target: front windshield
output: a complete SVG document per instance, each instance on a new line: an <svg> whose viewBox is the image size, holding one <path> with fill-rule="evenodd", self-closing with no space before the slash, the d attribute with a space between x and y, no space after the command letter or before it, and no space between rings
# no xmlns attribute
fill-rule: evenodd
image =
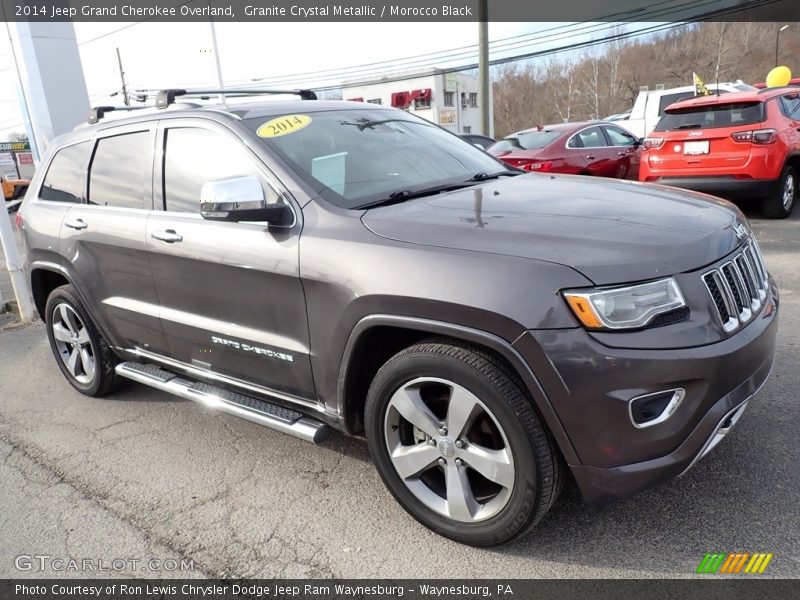
<svg viewBox="0 0 800 600"><path fill-rule="evenodd" d="M339 207L351 209L384 199L396 192L412 192L432 187L463 183L479 174L490 175L508 168L468 142L427 121L401 111L381 109L356 109L327 111L249 119L244 122L272 149L291 165L298 174L325 199Z"/></svg>

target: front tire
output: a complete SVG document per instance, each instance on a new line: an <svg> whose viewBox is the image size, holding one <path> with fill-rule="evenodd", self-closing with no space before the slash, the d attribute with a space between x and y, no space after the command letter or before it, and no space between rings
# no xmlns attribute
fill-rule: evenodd
<svg viewBox="0 0 800 600"><path fill-rule="evenodd" d="M476 546L489 546L504 543L525 533L539 522L556 499L561 486L563 466L555 444L511 371L498 358L470 346L432 340L416 344L395 355L377 373L368 392L365 415L365 425L370 453L386 486L406 511L428 528L455 541Z"/></svg>
<svg viewBox="0 0 800 600"><path fill-rule="evenodd" d="M791 215L798 197L798 187L797 172L794 167L788 165L782 170L777 191L771 196L764 199L763 206L763 211L766 217L772 219L784 219Z"/></svg>
<svg viewBox="0 0 800 600"><path fill-rule="evenodd" d="M55 289L48 298L45 311L46 326L51 349L62 372L72 386L83 394L94 397L100 397L115 389L120 382L115 370L118 360L88 316L71 285L66 285Z"/></svg>

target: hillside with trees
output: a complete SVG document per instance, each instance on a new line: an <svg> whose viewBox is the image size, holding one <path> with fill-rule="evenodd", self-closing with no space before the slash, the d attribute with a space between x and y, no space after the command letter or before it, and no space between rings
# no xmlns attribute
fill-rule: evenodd
<svg viewBox="0 0 800 600"><path fill-rule="evenodd" d="M667 88L691 84L694 71L706 82L742 80L748 83L763 82L769 70L775 66L775 35L781 23L714 22L688 25L653 34L645 38L623 39L588 48L579 55L555 56L547 60L498 67L493 73L494 114L495 136L499 138L520 129L536 125L601 118L628 110L632 105L642 85L652 88L663 83ZM794 23L780 35L779 64L786 64L796 76L800 76L800 25Z"/></svg>

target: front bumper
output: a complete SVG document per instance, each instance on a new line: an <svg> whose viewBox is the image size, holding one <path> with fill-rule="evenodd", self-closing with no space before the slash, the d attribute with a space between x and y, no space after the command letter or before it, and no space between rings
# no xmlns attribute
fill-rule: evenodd
<svg viewBox="0 0 800 600"><path fill-rule="evenodd" d="M777 192L779 181L775 179L741 179L731 176L706 176L672 177L668 176L656 177L646 177L646 182L681 188L706 193L733 200L742 200L763 198L772 196Z"/></svg>
<svg viewBox="0 0 800 600"><path fill-rule="evenodd" d="M726 435L749 401L767 380L774 360L778 305L777 291L773 285L760 313L741 330L719 342L686 349L640 350L608 347L582 329L531 331L514 344L532 364L580 460L569 466L588 505L602 506L678 476L690 468ZM687 394L673 415L662 423L646 428L635 428L628 413L630 398L674 388L684 388Z"/></svg>

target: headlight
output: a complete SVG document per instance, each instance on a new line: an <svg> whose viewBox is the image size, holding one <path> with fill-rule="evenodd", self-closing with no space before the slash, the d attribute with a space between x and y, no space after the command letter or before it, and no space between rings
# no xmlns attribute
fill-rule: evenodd
<svg viewBox="0 0 800 600"><path fill-rule="evenodd" d="M683 296L673 277L640 285L590 291L582 290L565 291L564 296L576 316L585 327L592 329L624 329L644 327L656 316L686 306Z"/></svg>

